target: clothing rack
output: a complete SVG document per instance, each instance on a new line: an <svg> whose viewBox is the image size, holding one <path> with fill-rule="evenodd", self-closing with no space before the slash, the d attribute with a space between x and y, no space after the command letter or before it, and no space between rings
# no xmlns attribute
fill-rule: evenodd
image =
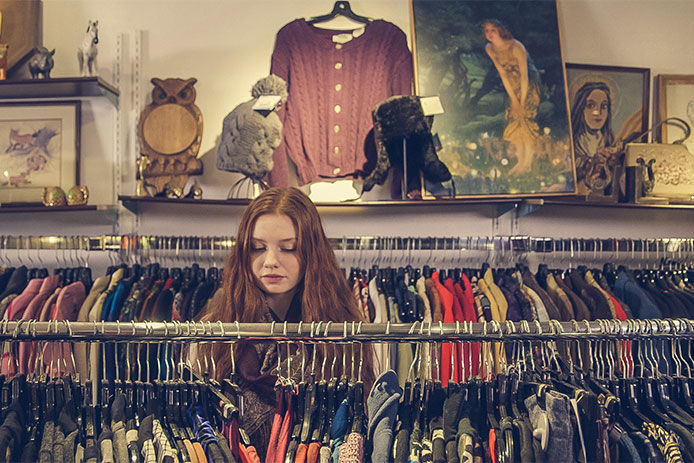
<svg viewBox="0 0 694 463"><path fill-rule="evenodd" d="M46 322L26 321L4 321L0 323L0 341L16 341L39 340L73 342L92 341L115 342L233 342L241 340L272 340L280 342L322 342L343 343L366 342L431 342L528 341L612 339L616 340L665 338L694 339L694 320L682 319L659 319L655 320L603 320L576 322L525 322L439 323L435 324L416 322L411 324L369 323L346 322L278 323L166 322L81 322L59 321Z"/></svg>
<svg viewBox="0 0 694 463"><path fill-rule="evenodd" d="M681 255L694 253L694 238L646 238L642 239L622 238L557 238L524 236L448 237L357 236L353 237L329 238L334 250L378 251L382 250L427 251L492 251L522 253L546 253L559 252L575 254L580 253L653 253ZM127 252L132 251L222 251L230 249L236 243L233 236L188 236L132 235L70 236L58 236L0 235L0 250L111 251Z"/></svg>

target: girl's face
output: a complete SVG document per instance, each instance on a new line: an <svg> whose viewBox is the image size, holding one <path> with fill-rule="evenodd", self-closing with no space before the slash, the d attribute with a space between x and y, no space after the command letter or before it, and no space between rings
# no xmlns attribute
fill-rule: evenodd
<svg viewBox="0 0 694 463"><path fill-rule="evenodd" d="M485 39L489 42L493 42L499 40L500 38L499 32L497 27L490 23L486 23L484 26L484 33Z"/></svg>
<svg viewBox="0 0 694 463"><path fill-rule="evenodd" d="M586 123L591 130L601 130L607 120L609 105L607 95L603 90L595 89L588 96L584 110L584 116Z"/></svg>
<svg viewBox="0 0 694 463"><path fill-rule="evenodd" d="M283 214L263 214L256 221L251 240L251 260L252 272L266 295L271 296L278 296L293 293L303 277L297 246L297 237L294 225L290 218Z"/></svg>

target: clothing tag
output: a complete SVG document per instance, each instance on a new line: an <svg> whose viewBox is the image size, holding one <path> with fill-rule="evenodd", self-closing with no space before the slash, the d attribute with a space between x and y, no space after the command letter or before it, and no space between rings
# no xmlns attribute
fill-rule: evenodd
<svg viewBox="0 0 694 463"><path fill-rule="evenodd" d="M252 108L253 110L258 111L270 111L274 110L281 101L281 97L278 95L260 95L257 99Z"/></svg>
<svg viewBox="0 0 694 463"><path fill-rule="evenodd" d="M442 148L442 143L441 145L440 139L438 133L434 133L432 136L434 146L436 151L440 151Z"/></svg>
<svg viewBox="0 0 694 463"><path fill-rule="evenodd" d="M343 44L348 42L354 38L353 34L347 33L343 33L341 34L337 34L332 36L332 41L336 43Z"/></svg>
<svg viewBox="0 0 694 463"><path fill-rule="evenodd" d="M424 115L427 116L439 114L443 114L444 110L440 100L439 96L432 96L430 97L420 97L420 104L422 108Z"/></svg>
<svg viewBox="0 0 694 463"><path fill-rule="evenodd" d="M352 31L352 35L355 39L356 38L360 36L364 33L365 29L364 27Z"/></svg>
<svg viewBox="0 0 694 463"><path fill-rule="evenodd" d="M344 179L343 180L318 182L312 183L310 186L309 198L315 202L332 202L351 201L359 198L360 195L354 186L354 180Z"/></svg>

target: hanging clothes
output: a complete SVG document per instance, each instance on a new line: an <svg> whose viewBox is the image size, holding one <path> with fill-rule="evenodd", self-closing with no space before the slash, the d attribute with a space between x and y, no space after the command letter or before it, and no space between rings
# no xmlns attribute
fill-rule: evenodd
<svg viewBox="0 0 694 463"><path fill-rule="evenodd" d="M299 18L282 27L276 37L270 72L287 81L288 101L278 113L283 124L283 141L274 153L274 167L269 176L270 186L288 186L288 166L290 161L296 165L299 185L329 178L363 175L367 158L375 159L375 144L371 143L372 157L365 151L370 145L366 142L373 124L371 111L376 104L393 95L410 95L412 91L413 71L412 59L405 35L398 27L386 21L376 19L353 33L318 28ZM336 43L334 37L346 37L348 41Z"/></svg>

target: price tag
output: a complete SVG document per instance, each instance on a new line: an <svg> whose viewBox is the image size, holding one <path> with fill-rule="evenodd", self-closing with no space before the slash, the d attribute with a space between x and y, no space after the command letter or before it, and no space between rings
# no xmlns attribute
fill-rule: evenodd
<svg viewBox="0 0 694 463"><path fill-rule="evenodd" d="M337 34L332 36L332 41L335 43L343 44L348 42L354 38L354 36L350 33L344 33L340 34Z"/></svg>
<svg viewBox="0 0 694 463"><path fill-rule="evenodd" d="M439 96L433 96L429 97L420 97L420 102L423 112L425 116L435 115L444 113L444 110L440 100Z"/></svg>
<svg viewBox="0 0 694 463"><path fill-rule="evenodd" d="M252 108L253 110L258 111L270 111L274 110L281 101L281 97L278 95L260 95L257 99Z"/></svg>

